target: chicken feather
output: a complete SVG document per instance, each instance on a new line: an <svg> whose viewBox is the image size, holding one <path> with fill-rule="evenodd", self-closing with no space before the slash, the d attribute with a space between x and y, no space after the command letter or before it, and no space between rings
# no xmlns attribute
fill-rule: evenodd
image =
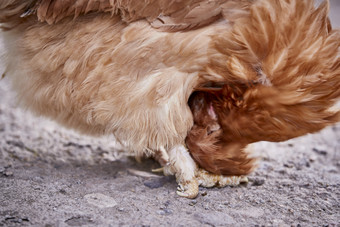
<svg viewBox="0 0 340 227"><path fill-rule="evenodd" d="M225 83L221 89L206 89L196 89L199 93L189 103L194 114L194 125L187 138L187 145L195 160L199 163L201 167L217 174L232 175L243 175L253 169L248 166L255 160L248 158L243 149L249 144L259 141L282 141L320 130L325 127L340 120L340 112L332 110L340 95L340 80L339 53L340 39L339 32L331 29L327 16L329 5L326 0L316 9L313 1L268 1L256 2L250 9L250 15L236 21L231 32L219 34L213 37L215 48L226 56L225 60L213 59L209 70L215 70L214 74L225 75ZM210 104L218 117L214 122L202 122L208 115L206 110ZM220 128L219 133L208 134L210 124L218 124ZM230 164L232 157L241 158L242 162ZM236 147L236 143L238 147L236 153L230 146ZM283 17L293 18L291 20L282 20Z"/></svg>
<svg viewBox="0 0 340 227"><path fill-rule="evenodd" d="M281 141L313 132L339 121L340 112L332 109L340 96L340 67L339 52L340 36L338 31L332 29L328 16L329 2L325 1L316 8L312 0L219 0L215 1L203 0L176 1L150 0L133 1L129 0L24 0L6 0L0 2L0 18L6 50L6 72L23 104L36 113L55 119L61 124L91 135L114 134L116 138L137 155L145 154L155 156L163 166L164 174L175 174L180 187L178 194L192 199L198 194L198 185L213 186L239 183L243 178L233 176L246 175L256 167L256 159L251 157L249 144L259 141Z"/></svg>

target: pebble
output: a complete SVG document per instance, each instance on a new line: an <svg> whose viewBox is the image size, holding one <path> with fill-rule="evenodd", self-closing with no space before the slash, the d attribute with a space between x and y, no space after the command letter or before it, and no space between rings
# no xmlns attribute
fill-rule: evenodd
<svg viewBox="0 0 340 227"><path fill-rule="evenodd" d="M309 158L310 163L311 162L315 162L317 160L317 156L315 155L311 155Z"/></svg>
<svg viewBox="0 0 340 227"><path fill-rule="evenodd" d="M279 170L278 169L278 173L283 174L281 175L287 174L287 171L283 169Z"/></svg>
<svg viewBox="0 0 340 227"><path fill-rule="evenodd" d="M171 201L169 200L168 200L163 204L167 207L170 205Z"/></svg>
<svg viewBox="0 0 340 227"><path fill-rule="evenodd" d="M202 196L206 196L207 195L207 191L205 191L201 193Z"/></svg>
<svg viewBox="0 0 340 227"><path fill-rule="evenodd" d="M161 210L159 210L158 209L157 214L161 215L165 215L165 211Z"/></svg>
<svg viewBox="0 0 340 227"><path fill-rule="evenodd" d="M157 214L162 215L169 215L173 213L170 209L166 208L167 209L162 209L157 211Z"/></svg>
<svg viewBox="0 0 340 227"><path fill-rule="evenodd" d="M312 149L313 151L321 155L325 155L325 156L329 153L326 151L327 150L322 147L316 147Z"/></svg>
<svg viewBox="0 0 340 227"><path fill-rule="evenodd" d="M285 162L284 167L291 168L295 167L294 166L294 165L290 163L286 163Z"/></svg>
<svg viewBox="0 0 340 227"><path fill-rule="evenodd" d="M252 182L252 186L260 186L264 184L265 182L265 180L263 179L254 179L253 184Z"/></svg>
<svg viewBox="0 0 340 227"><path fill-rule="evenodd" d="M13 176L14 175L12 171L6 171L2 173L4 174L3 175L7 177Z"/></svg>
<svg viewBox="0 0 340 227"><path fill-rule="evenodd" d="M195 200L191 200L189 203L190 206L193 206L197 204L197 200L193 199Z"/></svg>
<svg viewBox="0 0 340 227"><path fill-rule="evenodd" d="M66 195L64 194L68 194L67 193L65 189L60 189L59 192L60 193Z"/></svg>

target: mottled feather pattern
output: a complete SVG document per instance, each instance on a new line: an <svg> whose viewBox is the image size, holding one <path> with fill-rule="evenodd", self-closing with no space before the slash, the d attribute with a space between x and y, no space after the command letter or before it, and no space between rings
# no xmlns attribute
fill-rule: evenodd
<svg viewBox="0 0 340 227"><path fill-rule="evenodd" d="M158 158L164 166L164 172L175 175L186 197L193 198L198 194L198 180L203 185L219 185L223 179L213 174L232 176L249 174L254 168L256 160L251 154L250 144L259 141L281 141L317 131L340 120L340 112L333 108L340 96L340 65L339 52L340 38L339 31L333 29L328 18L329 2L325 1L316 8L313 0L188 0L142 0L138 1L124 0L6 0L0 2L0 24L9 31L3 33L6 51L6 73L13 82L13 88L17 91L22 103L34 112L54 119L64 125L92 135L112 134L136 155L151 155L162 154ZM201 182L203 176L208 180ZM200 167L212 173L204 172Z"/></svg>
<svg viewBox="0 0 340 227"><path fill-rule="evenodd" d="M213 99L216 99L217 95L221 91L206 92L207 88L204 92L200 91L194 93L189 100L189 105L193 113L194 125L186 138L186 142L191 154L196 162L205 169L213 173L233 176L236 175L244 175L248 174L253 170L256 159L249 157L250 149L246 147L248 143L240 143L240 140L231 141L226 140L225 132L219 119L220 116L215 116L215 114L209 113L209 109L217 110L217 108L213 106ZM229 102L223 102L223 104L230 105L235 105L229 99ZM222 108L227 109L224 105Z"/></svg>
<svg viewBox="0 0 340 227"><path fill-rule="evenodd" d="M36 12L39 21L45 21L50 24L56 23L65 18L70 16L76 18L82 15L92 12L107 12L113 15L120 15L123 20L129 23L141 19L147 19L153 27L166 31L173 31L186 30L200 27L213 22L221 17L224 3L230 1L226 0L207 1L205 0L183 0L177 1L173 0L169 1L152 0L150 1L142 0L138 1L124 0L39 0L31 0L29 7L25 4L25 8L19 8L24 15L30 15L31 13L25 14L24 10L27 12Z"/></svg>
<svg viewBox="0 0 340 227"><path fill-rule="evenodd" d="M218 117L218 122L223 132L215 135L207 135L207 128L210 123L200 125L196 123L188 135L187 140L188 147L194 158L203 167L215 173L220 173L224 166L228 166L227 158L232 149L222 150L225 145L237 143L240 147L240 151L248 144L259 141L282 141L306 134L315 132L340 120L340 111L334 111L333 107L340 96L340 83L339 50L340 42L339 31L331 29L327 16L329 4L326 0L316 9L313 1L267 1L255 2L250 8L250 14L236 20L232 32L219 34L214 37L215 48L222 54L221 58L212 58L209 68L211 75L225 75L225 84L217 93L215 88L210 91L206 87L203 96L206 103L212 105ZM217 159L212 158L216 152L226 155L225 163L220 165L220 169L212 170L211 166L216 166ZM206 148L208 144L214 144L217 150L213 151ZM199 114L194 114L194 122L198 121ZM194 101L188 104L194 109ZM203 137L207 144L202 144ZM207 116L203 111L202 116ZM230 174L228 171L222 174Z"/></svg>

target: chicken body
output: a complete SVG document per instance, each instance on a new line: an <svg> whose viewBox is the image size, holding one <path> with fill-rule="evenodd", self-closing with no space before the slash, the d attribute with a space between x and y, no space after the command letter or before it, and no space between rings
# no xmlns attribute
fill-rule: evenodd
<svg viewBox="0 0 340 227"><path fill-rule="evenodd" d="M249 1L190 1L194 6L185 12L196 16L183 17L176 14L178 5L169 12L162 8L158 16L141 13L129 14L131 5L124 6L124 1L118 1L118 9L102 1L104 5L94 5L93 13L85 7L77 11L73 9L58 17L48 11L55 7L49 6L43 10L37 4L45 1L23 1L10 0L0 3L0 21L12 29L3 33L7 55L6 75L10 77L22 103L35 112L54 119L64 125L92 135L112 134L136 155L146 154L156 156L164 166L165 174L175 174L180 187L179 194L192 199L198 194L198 185L207 186L237 184L243 177L226 177L218 175L241 175L249 173L254 163L246 154L247 144L261 140L283 140L318 130L338 120L338 114L328 110L340 95L334 86L340 86L338 52L330 49L339 48L339 34L332 31L327 25L327 11L317 11L306 1L271 1L267 0ZM292 34L299 32L297 26L302 20L297 19L294 25L273 26L281 20L283 8L290 12L294 7L308 15L319 16L320 20L314 29L323 31L311 38L310 46L319 44L320 48L310 50L314 58L305 53L301 62L293 63L293 57L299 57L294 50L302 41L300 35L294 38ZM299 117L301 130L294 134L296 121L291 116L306 110L306 117ZM291 36L278 39L279 33L286 29ZM209 9L207 14L200 17L199 9ZM279 135L285 124L291 130ZM202 167L217 175L208 173L197 166L196 162ZM203 92L203 96L195 96L195 91ZM238 87L234 90L225 88L231 85ZM297 11L287 16L299 16ZM207 117L207 121L200 121L201 116ZM13 13L15 5L20 13ZM260 21L269 21L270 26ZM254 140L249 130L256 135ZM278 92L287 96L283 99ZM78 18L67 17L75 14ZM271 120L265 122L263 116ZM145 1L151 3L164 1ZM72 1L63 1L72 5ZM38 13L38 18L34 13L35 9ZM249 121L252 127L247 129ZM186 147L186 141L190 151Z"/></svg>
<svg viewBox="0 0 340 227"><path fill-rule="evenodd" d="M51 118L68 127L76 129L83 133L95 135L112 134L137 156L143 154L152 155L166 149L167 157L162 156L163 163L167 163L165 173L176 175L184 196L194 197L198 194L197 167L185 147L185 139L193 124L192 114L187 102L191 93L202 79L200 74L209 60L211 36L229 29L230 25L221 19L210 26L184 32L172 33L154 29L149 22L142 20L127 24L118 16L102 13L81 16L75 20L67 18L54 25L37 22L36 17L29 17L15 28L3 33L8 61L6 72L10 77L22 103L36 113ZM239 179L234 179L230 183L237 183Z"/></svg>

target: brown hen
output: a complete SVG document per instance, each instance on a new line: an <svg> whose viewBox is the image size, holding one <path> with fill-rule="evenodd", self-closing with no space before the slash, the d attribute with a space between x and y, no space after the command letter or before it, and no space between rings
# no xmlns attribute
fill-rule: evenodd
<svg viewBox="0 0 340 227"><path fill-rule="evenodd" d="M163 166L164 173L175 175L179 185L178 194L189 198L197 197L199 184L207 187L239 184L242 178L237 175L245 175L253 169L254 159L248 157L248 144L258 141L281 141L319 130L339 120L339 111L331 109L340 95L339 32L332 29L327 17L329 5L327 1L316 8L313 0L169 0L75 0L1 0L0 5L0 20L5 49L6 76L13 82L13 88L24 105L36 113L52 118L66 126L91 135L112 134L137 156L147 155L156 157Z"/></svg>

